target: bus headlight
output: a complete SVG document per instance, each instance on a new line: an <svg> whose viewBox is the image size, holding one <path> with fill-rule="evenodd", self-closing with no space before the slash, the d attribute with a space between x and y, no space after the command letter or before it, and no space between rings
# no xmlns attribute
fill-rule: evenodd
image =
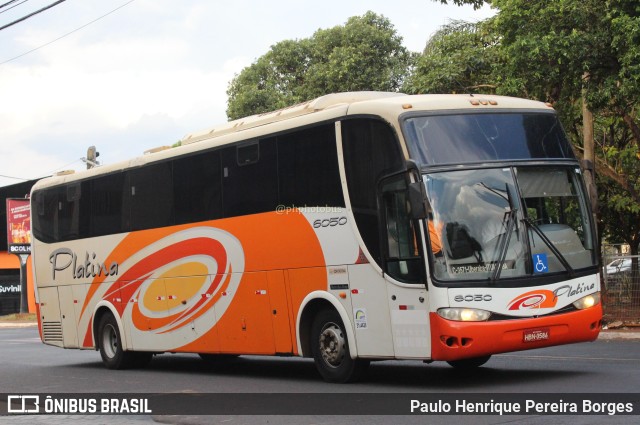
<svg viewBox="0 0 640 425"><path fill-rule="evenodd" d="M448 320L459 321L471 321L475 322L480 321L484 321L488 320L491 315L489 311L479 309L467 308L440 308L437 312L440 316Z"/></svg>
<svg viewBox="0 0 640 425"><path fill-rule="evenodd" d="M586 296L574 302L573 305L579 310L580 310L592 307L600 303L600 292L597 292Z"/></svg>

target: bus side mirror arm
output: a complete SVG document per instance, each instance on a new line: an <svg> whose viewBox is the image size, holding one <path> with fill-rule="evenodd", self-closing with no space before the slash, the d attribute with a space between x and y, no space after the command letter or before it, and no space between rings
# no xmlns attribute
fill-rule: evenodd
<svg viewBox="0 0 640 425"><path fill-rule="evenodd" d="M409 183L408 190L408 195L410 207L410 217L415 220L426 219L431 209L427 196L425 186L421 181Z"/></svg>
<svg viewBox="0 0 640 425"><path fill-rule="evenodd" d="M415 220L426 219L431 211L431 207L426 194L426 189L422 181L422 176L420 168L416 162L408 158L405 163L406 172L415 176L415 181L408 184L408 198L410 211L409 212L410 218Z"/></svg>

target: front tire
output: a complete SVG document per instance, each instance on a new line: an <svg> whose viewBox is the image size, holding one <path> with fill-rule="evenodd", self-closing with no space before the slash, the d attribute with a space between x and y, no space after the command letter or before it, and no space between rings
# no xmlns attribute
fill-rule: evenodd
<svg viewBox="0 0 640 425"><path fill-rule="evenodd" d="M325 381L339 383L353 382L363 375L369 364L368 360L351 358L347 336L344 325L336 310L323 310L314 319L311 330L311 346L314 359L318 371Z"/></svg>
<svg viewBox="0 0 640 425"><path fill-rule="evenodd" d="M140 357L137 357L136 354L143 354L124 350L122 346L122 341L120 331L116 320L112 314L108 313L101 317L98 328L98 342L100 354L104 364L108 368L117 370L130 368L135 365L137 361L144 360ZM147 358L150 360L151 356Z"/></svg>

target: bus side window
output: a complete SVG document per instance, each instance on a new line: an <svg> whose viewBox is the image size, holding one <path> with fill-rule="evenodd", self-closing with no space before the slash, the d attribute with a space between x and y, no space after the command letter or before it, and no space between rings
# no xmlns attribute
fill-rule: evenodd
<svg viewBox="0 0 640 425"><path fill-rule="evenodd" d="M38 191L34 195L35 199L36 213L32 215L34 237L46 243L57 242L57 227L58 201L58 197L56 189L49 188Z"/></svg>
<svg viewBox="0 0 640 425"><path fill-rule="evenodd" d="M93 237L126 232L130 230L130 216L129 173L121 172L98 177L92 180L88 181L89 187L88 191L91 195L91 200L89 208L90 212L90 223L89 236Z"/></svg>
<svg viewBox="0 0 640 425"><path fill-rule="evenodd" d="M260 213L275 210L278 203L278 179L276 137L273 137L257 141L253 140L236 146L227 147L221 150L222 180L222 193L224 217L233 217Z"/></svg>
<svg viewBox="0 0 640 425"><path fill-rule="evenodd" d="M222 218L222 197L220 155L219 151L210 151L200 154L179 158L173 161L173 186L175 218L176 224L182 224Z"/></svg>
<svg viewBox="0 0 640 425"><path fill-rule="evenodd" d="M131 230L140 230L168 226L174 224L173 201L173 184L172 167L170 162L159 162L134 169L130 171L131 187Z"/></svg>
<svg viewBox="0 0 640 425"><path fill-rule="evenodd" d="M278 157L279 203L284 206L291 207L345 207L340 178L336 147L335 128L333 124L326 124L277 136Z"/></svg>
<svg viewBox="0 0 640 425"><path fill-rule="evenodd" d="M62 240L73 240L81 237L81 219L80 215L81 197L81 182L74 182L62 187L62 190L59 194L59 207L58 216L59 238Z"/></svg>
<svg viewBox="0 0 640 425"><path fill-rule="evenodd" d="M380 245L380 232L384 225L379 218L377 191L377 182L383 176L402 169L404 162L394 130L389 124L379 119L360 118L341 121L345 172L351 205L358 230L369 252L375 261L382 267L384 258Z"/></svg>
<svg viewBox="0 0 640 425"><path fill-rule="evenodd" d="M257 139L250 142L246 142L236 147L237 161L238 166L242 166L247 165L254 164L258 162L260 158L260 145Z"/></svg>
<svg viewBox="0 0 640 425"><path fill-rule="evenodd" d="M402 282L411 283L420 283L424 281L422 262L418 245L418 238L414 224L409 215L409 206L408 193L404 174L388 180L383 184L381 196L382 215L385 223L383 235L383 247L386 252L385 261L385 270L391 277Z"/></svg>

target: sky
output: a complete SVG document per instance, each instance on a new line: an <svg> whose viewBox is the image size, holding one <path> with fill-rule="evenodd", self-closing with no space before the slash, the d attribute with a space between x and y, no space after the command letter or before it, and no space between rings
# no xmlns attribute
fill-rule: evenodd
<svg viewBox="0 0 640 425"><path fill-rule="evenodd" d="M236 0L228 1L180 0L69 0L0 32L0 187L50 175L58 171L87 169L82 160L89 146L96 146L101 164L110 164L142 155L145 150L175 143L187 134L226 122L227 86L234 77L280 41L310 38L315 31L345 24L349 17L362 15L370 10L389 19L408 50L421 52L432 34L452 20L479 21L494 13L488 6L475 12L471 6L443 5L433 0L362 0L309 2L301 0ZM54 2L50 0L19 0L0 10L0 27Z"/></svg>

